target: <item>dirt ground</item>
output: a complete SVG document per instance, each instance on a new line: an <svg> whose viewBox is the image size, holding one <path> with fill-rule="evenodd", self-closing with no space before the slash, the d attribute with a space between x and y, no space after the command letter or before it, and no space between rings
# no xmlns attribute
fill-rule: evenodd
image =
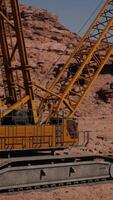
<svg viewBox="0 0 113 200"><path fill-rule="evenodd" d="M61 189L52 190L47 192L39 192L23 193L15 195L5 196L0 196L0 200L77 200L75 199L80 200L113 200L113 185L107 184L109 185L104 184L106 185L89 186L79 187L69 187Z"/></svg>

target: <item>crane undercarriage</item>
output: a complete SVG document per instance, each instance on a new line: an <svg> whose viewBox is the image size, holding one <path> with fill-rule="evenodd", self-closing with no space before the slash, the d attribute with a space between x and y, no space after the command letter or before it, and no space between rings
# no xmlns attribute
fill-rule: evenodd
<svg viewBox="0 0 113 200"><path fill-rule="evenodd" d="M84 156L73 155L69 156L44 156L43 157L37 156L18 158L2 159L0 165L0 193L12 193L21 191L36 190L55 188L66 186L77 186L89 184L89 185L93 184L106 183L113 183L113 157L109 155L109 156L88 155Z"/></svg>
<svg viewBox="0 0 113 200"><path fill-rule="evenodd" d="M79 133L77 128L77 124L74 119L74 115L76 111L85 97L104 66L108 61L113 51L113 42L112 38L113 34L113 0L107 0L96 18L67 61L58 72L55 76L55 70L52 71L54 79L52 80L44 86L41 85L35 81L32 81L30 73L30 67L28 63L27 55L22 27L21 17L17 0L0 0L0 67L3 81L4 95L0 102L0 187L0 192L8 192L64 186L65 185L74 185L113 182L113 156L108 155L104 156L98 155L85 155L81 156L75 155L60 156L54 155L38 156L39 150L43 155L47 151L54 153L55 150L61 150L70 146L75 146L79 145ZM34 92L34 88L37 88L37 93ZM37 105L34 101L38 98ZM84 138L88 136L88 134L84 134Z"/></svg>

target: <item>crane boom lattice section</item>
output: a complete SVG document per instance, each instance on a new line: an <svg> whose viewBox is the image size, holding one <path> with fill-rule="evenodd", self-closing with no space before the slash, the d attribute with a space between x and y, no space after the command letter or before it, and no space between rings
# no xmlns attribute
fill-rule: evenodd
<svg viewBox="0 0 113 200"><path fill-rule="evenodd" d="M66 63L59 72L53 82L46 86L45 93L39 107L41 117L43 117L45 113L44 109L48 109L48 107L52 110L48 112L48 114L46 110L46 121L53 116L63 111L66 117L72 116L76 111L89 90L94 82L98 76L103 67L107 62L113 51L113 1L107 0L99 13L94 21L89 28L77 47L75 48L73 52L70 56ZM41 88L43 91L45 89Z"/></svg>
<svg viewBox="0 0 113 200"><path fill-rule="evenodd" d="M3 116L4 118L7 113L7 115L18 109L22 108L25 104L29 111L30 121L34 124L38 123L37 122L37 117L35 105L34 101L34 97L31 78L30 73L30 67L28 63L27 54L24 39L22 27L21 17L21 13L19 9L18 1L16 0L4 0L0 1L0 53L1 59L0 66L3 80L3 84L5 93L5 104L7 105L7 109L3 112ZM20 84L22 89L18 86Z"/></svg>

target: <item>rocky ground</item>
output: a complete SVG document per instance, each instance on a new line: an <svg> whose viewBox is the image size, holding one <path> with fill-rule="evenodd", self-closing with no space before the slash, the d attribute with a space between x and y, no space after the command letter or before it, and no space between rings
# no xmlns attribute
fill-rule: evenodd
<svg viewBox="0 0 113 200"><path fill-rule="evenodd" d="M65 62L73 48L77 43L81 39L75 33L71 33L68 29L59 23L58 17L50 13L46 10L32 8L31 6L27 6L21 5L21 12L22 22L24 26L24 32L27 50L30 64L32 67L32 78L40 82L45 77L47 78L50 70L58 59L58 63ZM113 92L110 88L110 85L113 81L113 73L105 73L100 75L98 79L81 106L77 114L77 118L79 126L79 131L81 134L85 131L89 132L90 136L89 142L87 147L79 148L73 148L66 150L70 153L100 153L113 154ZM46 192L34 192L9 196L0 196L0 200L46 200L44 199L53 200L63 200L65 199L70 200L74 199L81 200L113 200L113 184L109 185L103 185L83 187L73 187L61 189L54 190ZM99 98L98 93L102 89L107 90L107 99L105 98L103 99ZM2 85L0 85L1 89L2 92Z"/></svg>

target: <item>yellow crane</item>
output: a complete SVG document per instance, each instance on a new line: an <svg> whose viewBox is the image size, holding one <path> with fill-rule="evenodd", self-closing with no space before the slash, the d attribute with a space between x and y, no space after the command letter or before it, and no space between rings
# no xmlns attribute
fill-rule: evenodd
<svg viewBox="0 0 113 200"><path fill-rule="evenodd" d="M57 125L40 125L38 115L37 109L35 102L32 82L30 72L30 67L28 63L27 54L24 39L21 20L18 2L14 0L8 1L2 0L0 6L0 34L1 56L2 60L1 67L2 75L5 94L5 106L0 109L2 110L1 115L0 138L0 149L3 150L28 149L55 148L67 146L78 142L78 135L74 133L75 131L76 125L73 121L67 120L60 122L58 119ZM18 117L21 118L21 122L16 122L18 121ZM72 130L69 129L70 124L71 122ZM16 41L14 40L13 35L15 34ZM23 92L19 92L21 86ZM18 110L21 110L18 116ZM18 63L15 57L16 57L19 61ZM19 79L21 84L19 86ZM24 119L22 121L22 115ZM27 120L27 122L24 121Z"/></svg>
<svg viewBox="0 0 113 200"><path fill-rule="evenodd" d="M68 147L73 145L77 145L79 141L79 136L76 123L73 117L84 98L87 94L103 67L108 61L113 51L113 0L106 0L106 1L99 13L67 61L52 82L50 82L44 87L36 82L33 82L30 73L30 67L28 61L24 38L20 13L19 9L18 0L0 0L0 67L2 75L4 91L4 97L0 102L0 180L0 192L15 191L34 189L46 187L53 187L65 185L98 182L113 182L113 156L88 155L78 156L73 155L67 156L37 156L37 152L40 150L51 151ZM39 91L37 95L32 88L37 87ZM36 98L38 98L37 105L35 102Z"/></svg>
<svg viewBox="0 0 113 200"><path fill-rule="evenodd" d="M84 98L87 94L94 82L97 78L104 65L106 64L113 51L113 43L112 39L113 33L113 22L112 1L107 0L103 6L101 10L77 46L72 53L62 69L54 80L45 88L47 89L44 96L44 100L40 104L39 108L43 117L44 114L44 109L41 109L45 106L46 109L48 109L48 104L51 108L51 112L48 112L48 116L46 120L47 120L56 114L63 110L66 117L70 117L74 115Z"/></svg>
<svg viewBox="0 0 113 200"><path fill-rule="evenodd" d="M0 146L0 150L11 149L13 150L18 149L32 149L51 148L68 147L69 145L78 144L78 134L76 122L69 117L73 117L82 101L90 89L103 67L107 62L112 53L113 49L112 33L113 31L113 2L109 0L106 1L101 10L77 46L55 78L51 84L51 82L44 87L35 82L32 82L25 44L19 7L17 0L10 0L8 1L4 0L0 2L0 34L1 56L2 60L1 67L5 96L5 106L1 106L1 115L0 138L1 141ZM33 91L33 87L38 87L38 94L36 94L39 98L37 106L35 102L35 95ZM24 116L25 122L18 121L19 115L20 117ZM15 34L16 41L12 36ZM18 109L21 109L20 115L19 113ZM19 59L18 63L15 57ZM21 87L22 92L19 92Z"/></svg>

